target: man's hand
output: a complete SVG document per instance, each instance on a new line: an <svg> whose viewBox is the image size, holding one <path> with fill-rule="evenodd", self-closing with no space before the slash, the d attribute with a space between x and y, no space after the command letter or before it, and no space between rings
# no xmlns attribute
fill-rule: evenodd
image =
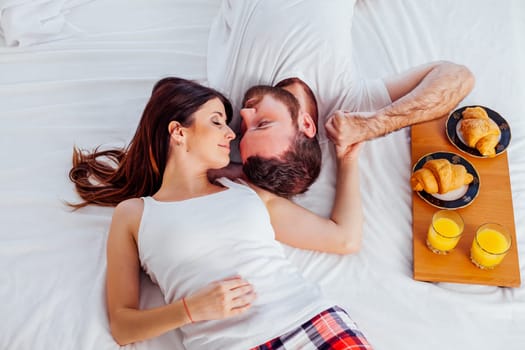
<svg viewBox="0 0 525 350"><path fill-rule="evenodd" d="M325 125L327 135L335 145L336 153L338 159L342 159L351 160L356 159L360 148L361 142L367 139L367 132L369 129L369 118L375 114L373 113L364 112L360 113L353 113L341 111L336 111L328 120Z"/></svg>

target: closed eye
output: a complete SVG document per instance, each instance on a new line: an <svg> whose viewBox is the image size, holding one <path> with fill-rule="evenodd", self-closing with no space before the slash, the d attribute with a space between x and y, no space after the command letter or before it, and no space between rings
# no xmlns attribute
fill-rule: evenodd
<svg viewBox="0 0 525 350"><path fill-rule="evenodd" d="M271 122L264 120L260 122L259 122L257 126L259 128L263 128L271 124L269 123Z"/></svg>
<svg viewBox="0 0 525 350"><path fill-rule="evenodd" d="M211 119L212 123L217 126L226 126L226 125L225 121L220 118L216 118L216 117Z"/></svg>
<svg viewBox="0 0 525 350"><path fill-rule="evenodd" d="M226 126L226 119L225 115L222 112L216 111L214 112L213 112L211 116L211 120L214 125L221 126Z"/></svg>

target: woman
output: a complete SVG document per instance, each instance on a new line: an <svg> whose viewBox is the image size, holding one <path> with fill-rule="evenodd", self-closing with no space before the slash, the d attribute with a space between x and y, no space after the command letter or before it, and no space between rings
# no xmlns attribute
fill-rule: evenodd
<svg viewBox="0 0 525 350"><path fill-rule="evenodd" d="M300 348L346 348L343 343L369 349L368 343L345 312L322 297L317 288L305 280L289 262L275 238L296 247L340 253L355 251L359 246L362 223L359 196L348 196L352 192L358 194L357 147L338 147L339 171L338 190L347 195L336 197L331 219L321 218L285 199L259 189L223 179L214 184L208 180L207 170L225 167L229 162L229 143L235 136L227 124L232 114L231 104L220 93L190 81L177 78L166 78L156 84L131 143L126 150L95 151L88 154L75 150L70 176L83 200L76 208L91 204L115 206L107 244L107 304L112 335L120 345L144 340L180 327L186 349L278 349L285 345ZM142 267L159 286L166 301L166 306L148 310L139 310L139 272ZM340 115L331 120L329 129L336 133Z"/></svg>

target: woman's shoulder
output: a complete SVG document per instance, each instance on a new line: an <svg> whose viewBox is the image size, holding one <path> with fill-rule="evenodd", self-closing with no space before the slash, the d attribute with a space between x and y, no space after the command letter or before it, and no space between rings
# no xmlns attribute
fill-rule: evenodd
<svg viewBox="0 0 525 350"><path fill-rule="evenodd" d="M142 198L131 198L123 201L118 204L115 209L116 210L132 213L136 211L142 211L144 206L144 202Z"/></svg>
<svg viewBox="0 0 525 350"><path fill-rule="evenodd" d="M136 219L140 219L142 215L144 208L144 202L142 198L132 198L123 201L118 204L115 208L114 214L113 215L113 219L118 218L118 219L130 222Z"/></svg>
<svg viewBox="0 0 525 350"><path fill-rule="evenodd" d="M132 235L136 241L144 207L144 201L140 198L131 198L133 199L128 199L121 202L116 206L113 214L110 232L114 235Z"/></svg>

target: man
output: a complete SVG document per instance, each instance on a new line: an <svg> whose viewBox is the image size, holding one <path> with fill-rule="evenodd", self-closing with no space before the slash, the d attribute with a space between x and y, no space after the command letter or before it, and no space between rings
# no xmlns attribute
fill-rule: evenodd
<svg viewBox="0 0 525 350"><path fill-rule="evenodd" d="M319 175L321 163L321 150L315 141L319 120L315 96L307 84L298 78L289 78L277 84L275 88L257 86L248 90L243 100L243 108L240 112L242 119L241 128L240 153L244 172L250 180L259 186L282 196L289 196L305 192ZM434 62L385 80L385 85L392 103L378 110L371 112L345 112L334 143L341 144L344 140L346 144L353 144L388 134L403 127L438 118L450 112L472 89L474 81L472 74L466 67L447 62ZM324 124L332 120L321 115L321 122ZM295 98L293 102L281 89L289 93Z"/></svg>
<svg viewBox="0 0 525 350"><path fill-rule="evenodd" d="M321 163L321 149L316 137L316 128L315 123L317 107L315 105L313 113L304 112L296 96L284 89L278 87L262 86L256 86L249 89L245 95L243 103L244 108L240 112L243 120L241 124L241 133L242 137L239 145L244 174L255 184L278 195L286 197L303 192L313 183L320 173ZM313 95L309 102L316 103Z"/></svg>
<svg viewBox="0 0 525 350"><path fill-rule="evenodd" d="M345 122L340 122L334 141L339 143L342 137L350 144L386 134L405 126L443 116L453 108L472 88L474 79L466 67L446 62L436 62L421 66L387 79L364 80L359 76L352 59L351 24L354 2L345 0L325 2L320 6L318 1L306 0L290 3L274 0L226 1L211 28L208 49L208 74L210 85L222 91L232 99L235 116L239 110L244 126L241 132L241 118L233 119L231 127L243 136L237 138L241 145L240 157L233 154L232 160L242 162L250 179L262 187L285 196L304 192L320 171L306 172L307 165L293 165L295 181L302 178L306 180L292 183L286 181L287 174L278 169L290 161L290 145L297 140L297 130L307 138L317 138L323 155L321 176L329 179L312 187L313 191L325 195L335 189L335 167L332 147L325 130L325 124L337 110L345 110L345 116L337 116ZM292 94L299 106L295 121L292 114L286 115L286 100L276 100L277 92L272 96L251 95L252 91L243 99L249 108L242 109L241 98L250 87L259 84L274 85ZM268 175L278 173L277 182ZM284 115L291 120L286 125ZM280 107L281 113L275 113Z"/></svg>

